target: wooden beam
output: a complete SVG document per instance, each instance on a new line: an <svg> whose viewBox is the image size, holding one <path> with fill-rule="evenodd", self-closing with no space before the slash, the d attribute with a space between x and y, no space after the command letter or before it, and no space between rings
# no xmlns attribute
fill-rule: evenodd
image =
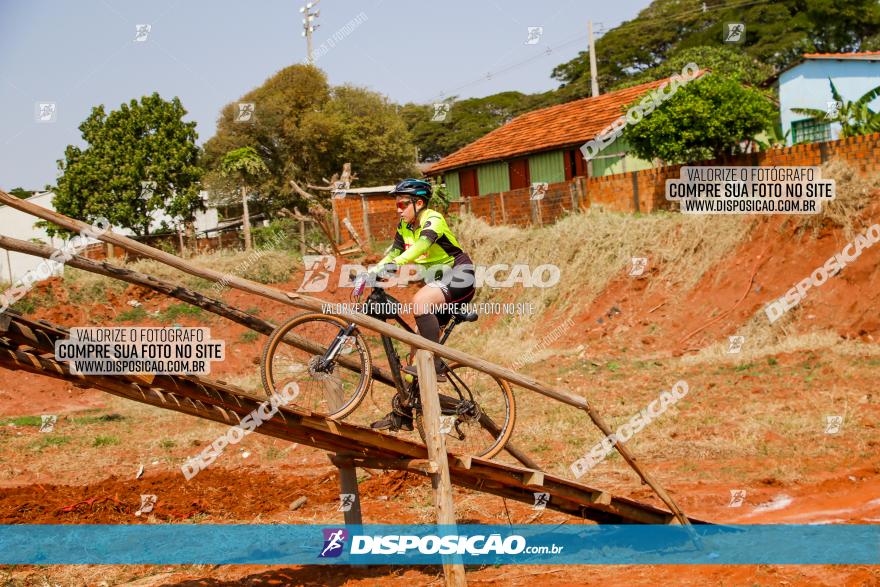
<svg viewBox="0 0 880 587"><path fill-rule="evenodd" d="M583 410L604 435L609 436L614 432L599 414L584 398L556 389L506 368L472 356L447 345L441 345L414 333L410 333L383 321L361 314L352 312L346 314L347 319L361 326L389 336L419 349L428 350L449 360L456 361ZM198 267L175 256L111 231L95 235L98 240L114 244L128 250L156 260L195 276L214 281L225 281L229 286L273 300L316 312L324 312L324 301L297 293L289 293L233 275L226 275L205 267ZM92 227L82 221L76 220L28 201L14 197L0 190L0 202L14 208L78 233ZM616 450L645 483L649 485L679 520L683 524L689 524L688 519L668 494L638 462L624 441L619 440L615 444Z"/></svg>
<svg viewBox="0 0 880 587"><path fill-rule="evenodd" d="M544 483L544 473L540 471L528 471L523 474L523 484L527 486L541 487Z"/></svg>
<svg viewBox="0 0 880 587"><path fill-rule="evenodd" d="M67 261L66 265L143 287L183 301L223 317L257 332L268 336L274 331L277 325L246 313L219 300L205 296L193 290L128 269L121 268L106 262L98 262L75 255ZM50 258L55 249L47 246L8 237L0 236L0 248L44 258ZM285 342L303 350L317 354L323 354L327 349L312 341L289 333L285 338ZM371 369L373 378L394 388L394 383L390 374L383 369L375 366ZM341 356L338 360L343 367L356 372L360 372L360 362L351 357Z"/></svg>
<svg viewBox="0 0 880 587"><path fill-rule="evenodd" d="M358 455L335 455L330 458L337 466L344 464L363 468L397 470L409 471L427 475L435 474L439 472L439 465L435 462L428 459L394 459L386 458L366 457Z"/></svg>
<svg viewBox="0 0 880 587"><path fill-rule="evenodd" d="M418 372L418 382L422 406L422 419L425 436L425 442L429 458L438 465L439 471L431 476L438 525L454 526L456 522L450 474L445 443L445 434L440 433L440 422L441 412L433 356L430 352L423 350L416 351L415 360ZM444 557L443 567L446 586L455 587L466 585L464 567L460 558L456 561L451 557Z"/></svg>

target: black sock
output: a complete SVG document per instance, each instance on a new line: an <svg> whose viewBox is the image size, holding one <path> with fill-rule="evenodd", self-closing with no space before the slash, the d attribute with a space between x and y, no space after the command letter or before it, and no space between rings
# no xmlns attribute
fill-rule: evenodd
<svg viewBox="0 0 880 587"><path fill-rule="evenodd" d="M439 342L440 332L439 322L435 314L426 314L420 315L415 318L419 334L425 338L434 342ZM439 372L442 368L442 361L440 357L434 356L435 370Z"/></svg>

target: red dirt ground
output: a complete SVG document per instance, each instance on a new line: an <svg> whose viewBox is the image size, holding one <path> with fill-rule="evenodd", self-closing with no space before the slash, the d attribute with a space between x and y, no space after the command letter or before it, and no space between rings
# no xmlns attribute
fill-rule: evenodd
<svg viewBox="0 0 880 587"><path fill-rule="evenodd" d="M593 352L614 355L624 340L635 357L669 357L691 352L728 336L847 243L840 230L823 229L816 240L796 235L782 218L759 219L751 237L686 292L648 288L648 280L620 276L576 320L577 325L553 345L564 349L587 343ZM334 473L322 452L302 447L300 462L232 468L212 467L187 484L173 467L150 472L140 479L100 476L86 485L45 484L24 483L0 490L0 523L144 523L188 521L201 523L291 521L287 504L305 494L309 503L297 512L299 522L342 520L335 508L339 495ZM700 518L731 523L880 523L880 459L876 454L866 460L854 454L845 462L816 463L816 468L828 472L788 486L769 476L761 487L752 487L742 508L731 508L717 496L726 495L731 484L678 478L668 489L685 511ZM620 585L680 584L685 585L880 585L878 567L828 567L811 566L585 567L514 567L469 569L468 578L472 584L527 585L539 581L547 585L591 584ZM880 342L880 248L870 248L841 275L809 293L797 312L794 326L801 331L833 329L843 337L870 343ZM238 566L194 569L170 568L137 585L182 585L300 584L319 585L426 584L442 582L438 568L362 568ZM106 405L106 395L42 377L0 370L0 416L52 413L63 414ZM376 472L361 484L365 521L402 523L424 521L403 505L407 496L431 496L425 478L410 475ZM141 301L148 310L161 310L176 302L135 287L91 305L71 305L56 279L39 287L61 302L52 308L40 308L34 316L69 326L110 323L132 298ZM210 315L207 324L222 331L227 343L227 361L215 363L212 377L220 379L254 369L263 338L250 342L239 341L246 329ZM529 507L483 494L456 490L458 504L468 504L463 522L522 523L534 514ZM293 313L290 309L232 289L224 294L224 301L239 308L260 308L260 317L279 322ZM773 392L789 394L793 406L806 401L798 392L798 381L781 380ZM154 513L136 518L140 493L160 495ZM859 425L874 427L880 410L876 403L861 406ZM876 389L876 374L861 373L850 383L870 394ZM627 492L632 498L658 503L649 490L642 488ZM561 523L570 519L547 511L537 522ZM771 464L759 460L738 464L760 472ZM206 324L205 318L182 317L178 322L185 326ZM346 301L347 290L321 295L326 300ZM299 276L277 287L293 292L300 283ZM735 405L737 398L719 398L719 411ZM777 356L781 365L800 361L802 356ZM655 463L650 467L661 476L668 463ZM867 218L880 218L879 205L867 213ZM650 334L650 326L661 327L663 338ZM138 325L160 324L149 318ZM28 577L28 567L14 571ZM405 302L410 294L393 294Z"/></svg>

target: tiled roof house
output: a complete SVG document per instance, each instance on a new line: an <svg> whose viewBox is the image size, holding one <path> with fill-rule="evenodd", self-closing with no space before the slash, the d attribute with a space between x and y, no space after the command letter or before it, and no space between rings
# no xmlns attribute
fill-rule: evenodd
<svg viewBox="0 0 880 587"><path fill-rule="evenodd" d="M598 176L650 168L652 163L628 155L625 141L619 138L588 163L580 151L581 146L598 135L625 111L625 107L663 83L665 79L651 82L594 97L586 98L525 113L442 159L425 171L428 176L440 177L454 197L466 197L501 192L529 186L533 182L562 182L577 176Z"/></svg>

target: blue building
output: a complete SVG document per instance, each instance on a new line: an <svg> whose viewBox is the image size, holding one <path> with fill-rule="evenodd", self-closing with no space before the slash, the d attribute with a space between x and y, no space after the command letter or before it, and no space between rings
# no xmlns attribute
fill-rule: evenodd
<svg viewBox="0 0 880 587"><path fill-rule="evenodd" d="M819 142L839 139L840 124L830 122L832 117L811 118L792 111L793 108L803 108L820 109L827 112L834 107L829 81L831 79L843 99L847 101L855 101L870 90L880 85L880 52L822 54L805 54L800 62L780 74L778 78L782 134L788 133L786 145L808 142ZM875 113L880 105L880 97L868 105Z"/></svg>

